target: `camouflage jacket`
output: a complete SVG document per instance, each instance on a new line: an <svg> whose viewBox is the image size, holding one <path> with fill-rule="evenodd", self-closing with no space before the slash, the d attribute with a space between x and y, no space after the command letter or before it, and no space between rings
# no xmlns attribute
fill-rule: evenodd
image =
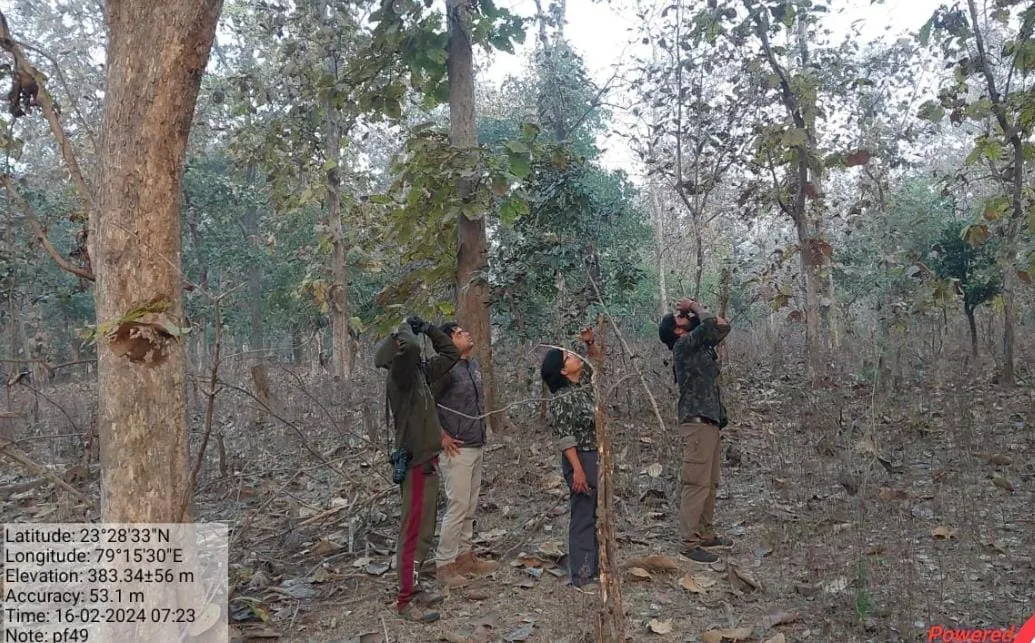
<svg viewBox="0 0 1035 643"><path fill-rule="evenodd" d="M728 422L726 410L722 402L718 381L720 372L715 348L731 330L728 324L720 325L714 315L706 312L700 316L700 324L691 332L680 337L673 349L675 378L679 388L678 417L680 424L698 416L714 421L722 429Z"/></svg>
<svg viewBox="0 0 1035 643"><path fill-rule="evenodd" d="M581 451L597 450L596 438L594 390L591 383L592 367L585 363L579 383L568 386L554 393L548 403L548 412L551 425L556 436L561 452L573 447Z"/></svg>

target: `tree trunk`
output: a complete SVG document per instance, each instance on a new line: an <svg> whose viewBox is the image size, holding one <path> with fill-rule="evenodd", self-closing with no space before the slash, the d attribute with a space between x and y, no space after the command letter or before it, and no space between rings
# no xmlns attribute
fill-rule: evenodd
<svg viewBox="0 0 1035 643"><path fill-rule="evenodd" d="M475 343L474 352L482 370L487 412L495 410L495 383L493 375L487 270L487 247L484 215L472 220L461 214L458 225L459 241L456 274L459 322L471 333ZM450 131L451 145L460 148L470 148L477 145L473 86L474 76L471 37L471 15L469 5L465 0L447 0L448 24L448 53L447 68L449 83ZM458 188L461 196L468 194L473 186L463 180ZM489 417L491 427L496 431L500 429L500 416L495 414Z"/></svg>
<svg viewBox="0 0 1035 643"><path fill-rule="evenodd" d="M249 350L255 351L254 356L259 359L264 358L264 328L263 319L264 315L262 291L262 268L260 259L261 245L259 240L258 209L254 202L250 202L244 211L243 226L248 237L247 241L252 251L253 255L248 275L249 311ZM256 175L256 168L254 164L249 164L246 170L245 181L249 190L253 189Z"/></svg>
<svg viewBox="0 0 1035 643"><path fill-rule="evenodd" d="M978 353L978 344L976 323L974 309L966 305L964 310L968 323L969 331L970 335L972 352L972 356L976 357Z"/></svg>
<svg viewBox="0 0 1035 643"><path fill-rule="evenodd" d="M339 161L342 140L341 125L341 113L329 97L325 102L327 121L327 144L325 152L329 168L327 172L327 221L332 243L332 271L333 281L330 291L330 309L332 337L332 372L335 377L347 378L351 370L351 343L349 333L349 311L347 298L348 278L346 259L347 247L342 223ZM338 78L338 63L334 54L328 54L328 68L334 78Z"/></svg>
<svg viewBox="0 0 1035 643"><path fill-rule="evenodd" d="M657 185L653 183L649 189L649 195L651 206L655 240L655 256L657 264L659 279L659 294L658 311L659 317L664 316L668 311L667 277L665 267L664 257L665 251L664 216Z"/></svg>
<svg viewBox="0 0 1035 643"><path fill-rule="evenodd" d="M180 203L185 149L201 78L208 60L222 0L167 0L160 3L108 0L104 9L108 31L105 109L100 149L101 186L89 236L96 274L95 297L98 325L108 325L113 331L98 341L99 415L102 469L101 512L105 522L179 522L184 518L182 503L189 475L185 393L185 345L165 330L169 325L183 326L180 218ZM122 321L132 309L145 305L151 312L133 322Z"/></svg>
<svg viewBox="0 0 1035 643"><path fill-rule="evenodd" d="M695 248L696 260L694 282L694 291L693 299L700 300L701 285L703 274L703 265L704 261L703 246L703 231L700 222L700 215L696 213L692 213L693 225L695 233Z"/></svg>

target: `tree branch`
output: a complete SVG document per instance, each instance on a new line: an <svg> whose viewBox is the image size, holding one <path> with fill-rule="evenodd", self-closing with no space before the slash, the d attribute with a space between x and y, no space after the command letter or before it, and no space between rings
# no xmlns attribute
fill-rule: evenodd
<svg viewBox="0 0 1035 643"><path fill-rule="evenodd" d="M19 44L13 39L5 17L0 10L0 47L11 53L15 61L14 72L22 70L30 74L38 86L37 98L59 147L72 179L76 184L83 202L90 216L96 209L93 193L85 181L69 139L60 122L59 115L54 102L45 85L45 78L30 62Z"/></svg>
<svg viewBox="0 0 1035 643"><path fill-rule="evenodd" d="M94 276L91 271L74 264L66 257L59 252L49 239L46 229L36 216L31 206L18 192L10 175L2 174L0 178L10 197L22 211L29 223L36 238L59 268L84 279L94 282Z"/></svg>

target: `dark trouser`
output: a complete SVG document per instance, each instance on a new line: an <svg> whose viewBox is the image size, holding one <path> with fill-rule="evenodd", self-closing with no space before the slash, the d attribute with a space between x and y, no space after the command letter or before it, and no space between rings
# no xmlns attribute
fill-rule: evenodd
<svg viewBox="0 0 1035 643"><path fill-rule="evenodd" d="M436 469L437 458L426 463L410 468L402 485L402 510L401 527L396 565L399 574L400 588L397 600L398 610L408 605L416 589L420 567L428 553L435 532L439 480Z"/></svg>
<svg viewBox="0 0 1035 643"><path fill-rule="evenodd" d="M694 546L714 536L713 524L716 492L719 483L720 465L720 431L716 425L703 422L693 422L680 425L685 441L684 448L681 487L680 522L682 536L687 545Z"/></svg>
<svg viewBox="0 0 1035 643"><path fill-rule="evenodd" d="M569 557L569 576L573 585L580 586L595 580L599 573L598 545L596 523L598 464L598 453L594 451L577 451L590 489L589 493L575 493L572 489L574 471L567 458L562 455L562 470L570 492Z"/></svg>

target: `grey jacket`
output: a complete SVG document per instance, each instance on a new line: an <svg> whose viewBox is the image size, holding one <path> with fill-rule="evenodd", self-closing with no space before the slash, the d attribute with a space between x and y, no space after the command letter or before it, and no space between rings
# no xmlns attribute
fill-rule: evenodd
<svg viewBox="0 0 1035 643"><path fill-rule="evenodd" d="M438 404L438 418L443 429L454 438L461 441L465 447L473 447L484 446L486 439L486 424L484 418L469 419L482 416L485 412L482 378L477 361L472 358L458 360L448 373L434 380L430 386Z"/></svg>

